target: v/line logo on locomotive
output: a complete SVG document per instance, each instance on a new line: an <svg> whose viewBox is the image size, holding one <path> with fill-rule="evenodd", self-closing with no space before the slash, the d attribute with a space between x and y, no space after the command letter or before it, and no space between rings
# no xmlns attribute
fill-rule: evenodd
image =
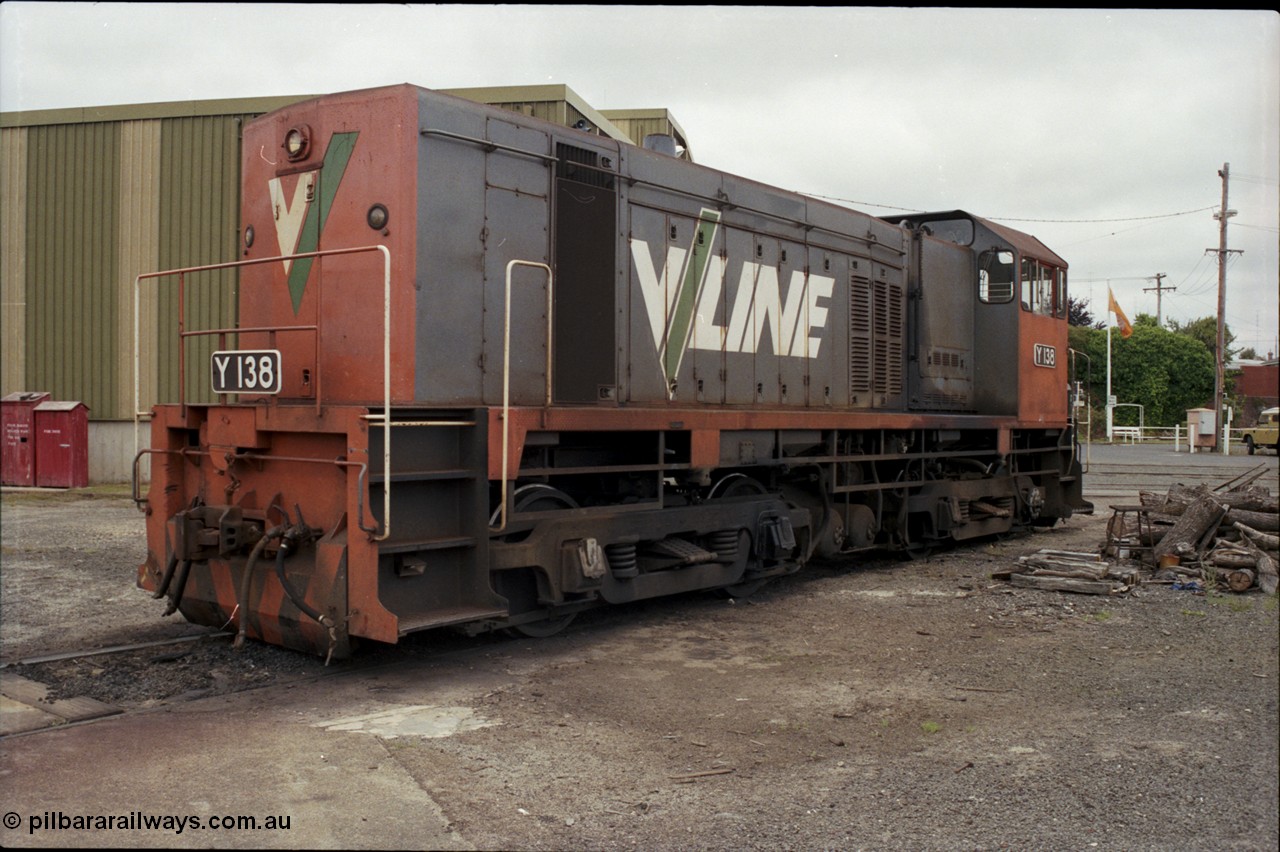
<svg viewBox="0 0 1280 852"><path fill-rule="evenodd" d="M669 386L675 380L687 349L735 353L761 353L765 328L769 328L773 355L817 359L828 322L829 305L834 289L834 278L793 271L784 297L776 266L724 257L712 250L721 225L719 212L703 208L689 248L669 246L660 271L647 240L631 238L631 252L657 354ZM739 265L734 303L725 306L726 326L714 322L723 299L724 282L733 280L732 265Z"/></svg>
<svg viewBox="0 0 1280 852"><path fill-rule="evenodd" d="M271 178L267 183L281 256L315 252L334 200L344 176L359 134L355 131L332 134L320 169L294 176L292 202L288 198L283 180L279 177ZM286 273L295 316L299 311L314 258L298 258L296 264L291 258L282 261Z"/></svg>
<svg viewBox="0 0 1280 852"><path fill-rule="evenodd" d="M714 321L722 298L727 266L736 262L710 251L720 230L720 212L703 208L689 248L669 247L661 271L657 269L647 240L632 239L631 250L656 350L668 383L674 382L687 349L750 353L760 352L765 329L769 327L774 355L813 359L818 358L828 318L828 305L834 290L834 278L793 271L784 298L776 267L742 260L734 302L726 308L727 326L716 325ZM272 177L267 183L281 255L315 252L333 200L344 175L359 133L333 134L320 169L295 176L291 200L282 177ZM299 311L312 264L310 258L283 259L295 313Z"/></svg>
<svg viewBox="0 0 1280 852"><path fill-rule="evenodd" d="M835 278L793 270L784 292L776 266L725 257L711 250L721 229L720 212L702 208L689 248L669 245L660 270L647 240L632 237L630 248L656 352L668 385L674 382L688 349L734 353L761 353L805 359L818 359L828 322ZM320 169L294 176L291 199L282 177L271 178L267 184L281 255L314 252L358 138L358 132L333 133ZM283 259L294 311L298 313L312 265L312 258ZM734 280L732 266L738 264L736 291L731 305L724 305L725 326L714 323L724 297L725 284ZM1050 346L1035 344L1033 362L1037 367L1056 367L1056 351ZM762 347L768 327L771 346Z"/></svg>

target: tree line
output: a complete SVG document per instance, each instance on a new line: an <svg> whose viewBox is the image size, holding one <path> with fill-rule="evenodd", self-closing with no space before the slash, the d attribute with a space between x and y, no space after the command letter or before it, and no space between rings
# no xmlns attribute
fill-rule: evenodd
<svg viewBox="0 0 1280 852"><path fill-rule="evenodd" d="M1133 334L1126 339L1114 330L1111 336L1112 393L1119 403L1142 404L1146 426L1167 427L1185 422L1188 408L1212 408L1216 370L1217 320L1211 316L1183 323L1171 319L1164 328L1150 314L1139 314L1133 319ZM1107 336L1105 320L1094 320L1087 300L1069 297L1070 348L1087 356L1087 360L1076 358L1076 379L1087 385L1095 433L1105 431ZM1115 425L1139 425L1136 408L1124 407L1115 411ZM1227 361L1237 354L1248 358L1253 352L1237 352L1230 347L1235 337L1227 327L1225 335ZM1231 405L1232 384L1228 375L1226 394Z"/></svg>

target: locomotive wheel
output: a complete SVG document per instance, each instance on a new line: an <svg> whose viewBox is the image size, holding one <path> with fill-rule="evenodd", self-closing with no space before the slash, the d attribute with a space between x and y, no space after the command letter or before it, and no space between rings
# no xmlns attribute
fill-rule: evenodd
<svg viewBox="0 0 1280 852"><path fill-rule="evenodd" d="M762 483L744 474L732 474L717 482L710 490L708 499L713 500L736 497L765 495L769 492ZM746 598L751 596L768 582L767 578L763 579L746 580L724 587L718 590L724 596L732 598Z"/></svg>
<svg viewBox="0 0 1280 852"><path fill-rule="evenodd" d="M907 543L902 552L906 559L913 562L926 560L935 551L935 545L918 541Z"/></svg>
<svg viewBox="0 0 1280 852"><path fill-rule="evenodd" d="M723 478L713 485L708 494L708 499L712 500L743 496L765 495L769 492L762 483L744 474L732 474Z"/></svg>
<svg viewBox="0 0 1280 852"><path fill-rule="evenodd" d="M579 507L573 499L563 492L551 486L543 484L532 484L518 487L512 496L512 513L553 511L563 509L574 509ZM569 613L515 625L505 630L508 634L516 637L543 638L552 636L563 630L574 620L576 613ZM496 523L500 510L494 513L491 523ZM536 584L533 598L536 603Z"/></svg>
<svg viewBox="0 0 1280 852"><path fill-rule="evenodd" d="M508 634L518 638L546 638L555 635L563 630L574 620L576 613L570 613L563 615L526 623L507 628Z"/></svg>
<svg viewBox="0 0 1280 852"><path fill-rule="evenodd" d="M580 507L569 495L549 485L538 483L519 486L511 495L512 513L552 511L559 509L575 509ZM495 508L490 518L490 526L497 523L501 515L501 506Z"/></svg>

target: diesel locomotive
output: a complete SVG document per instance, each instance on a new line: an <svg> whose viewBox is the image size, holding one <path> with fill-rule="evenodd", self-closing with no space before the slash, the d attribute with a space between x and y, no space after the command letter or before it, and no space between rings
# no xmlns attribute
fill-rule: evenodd
<svg viewBox="0 0 1280 852"><path fill-rule="evenodd" d="M910 552L1054 522L1087 510L1068 399L1066 262L1035 238L962 211L878 218L630 144L406 84L312 99L257 118L243 128L240 257L225 264L143 275L139 285L177 287L183 358L200 335L217 341L207 367L213 395L154 407L150 443L135 459L135 499L145 508L148 549L137 583L192 622L331 657L349 656L356 639L392 643L414 631L445 627L550 635L586 608L705 589L740 596L813 560L883 550ZM182 288L208 270L236 268L238 319L230 328L185 327ZM137 471L150 460L150 490L143 497Z"/></svg>

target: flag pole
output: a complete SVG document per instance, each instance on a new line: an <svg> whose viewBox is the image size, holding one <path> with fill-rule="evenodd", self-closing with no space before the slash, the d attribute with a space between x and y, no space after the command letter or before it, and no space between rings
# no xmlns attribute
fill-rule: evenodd
<svg viewBox="0 0 1280 852"><path fill-rule="evenodd" d="M1106 383L1106 435L1109 443L1113 442L1113 413L1114 409L1112 393L1112 326L1109 321L1107 328L1107 360Z"/></svg>
<svg viewBox="0 0 1280 852"><path fill-rule="evenodd" d="M1105 413L1106 436L1109 444L1113 442L1113 408L1112 385L1112 329L1115 320L1114 313L1111 309L1109 303L1106 340L1107 340L1106 397ZM1114 303L1114 298L1111 292L1110 283L1108 279L1107 284L1110 303Z"/></svg>

